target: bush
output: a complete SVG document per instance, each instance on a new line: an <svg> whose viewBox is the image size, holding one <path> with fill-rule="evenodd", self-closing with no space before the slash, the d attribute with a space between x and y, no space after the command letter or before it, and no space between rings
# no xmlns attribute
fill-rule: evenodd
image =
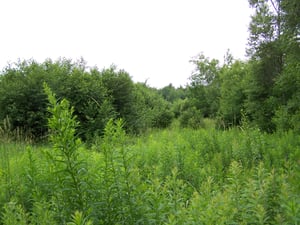
<svg viewBox="0 0 300 225"><path fill-rule="evenodd" d="M196 129L200 128L204 126L203 120L203 116L200 110L199 110L194 106L191 107L182 112L180 118L179 116L180 126L183 127L189 127L195 129Z"/></svg>
<svg viewBox="0 0 300 225"><path fill-rule="evenodd" d="M174 114L169 109L165 108L165 109L158 113L158 114L154 119L153 126L159 128L165 128L169 126L172 122L174 117Z"/></svg>

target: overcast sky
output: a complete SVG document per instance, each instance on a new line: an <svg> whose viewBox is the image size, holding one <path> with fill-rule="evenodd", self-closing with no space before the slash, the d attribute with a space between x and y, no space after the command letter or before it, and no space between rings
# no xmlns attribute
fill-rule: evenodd
<svg viewBox="0 0 300 225"><path fill-rule="evenodd" d="M87 61L88 66L96 66L100 69L115 64L120 69L126 70L132 77L135 82L143 82L148 79L148 85L156 87L162 87L171 83L175 86L186 84L193 68L189 61L194 56L201 52L208 57L222 60L226 50L230 49L235 58L244 59L245 51L248 35L248 25L250 21L250 11L247 0L0 0L0 69L4 68L8 62L16 62L18 58L23 59L34 59L42 63L47 57L55 60L62 56L76 60L82 57Z"/></svg>

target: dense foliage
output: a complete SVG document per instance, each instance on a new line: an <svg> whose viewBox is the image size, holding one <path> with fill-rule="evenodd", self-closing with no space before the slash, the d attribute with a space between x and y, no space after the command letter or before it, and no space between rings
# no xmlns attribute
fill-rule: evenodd
<svg viewBox="0 0 300 225"><path fill-rule="evenodd" d="M43 82L46 82L51 89L56 93L59 99L66 98L74 108L74 112L80 122L80 126L77 131L83 139L90 139L95 136L101 135L106 124L111 119L120 118L124 119L126 129L133 132L138 133L148 128L157 127L165 127L169 125L173 117L169 104L157 91L141 84L134 84L128 73L122 70L118 70L115 66L99 71L97 68L87 69L83 60L76 62L65 59L61 59L56 61L47 60L42 63L38 63L33 60L18 62L7 67L3 71L0 77L0 122L8 117L11 124L11 129L19 128L36 138L43 138L47 133L47 98L43 91Z"/></svg>
<svg viewBox="0 0 300 225"><path fill-rule="evenodd" d="M49 60L39 63L33 60L21 61L9 65L0 73L0 224L8 225L31 224L66 224L70 225L117 224L300 224L300 23L300 2L296 0L248 0L254 13L249 27L248 61L237 60L227 51L223 63L200 54L192 59L195 69L187 86L176 88L171 84L160 89L150 87L145 83L134 83L129 74L113 65L105 69L88 68L83 59L75 62L69 59ZM45 140L45 143L30 143L37 140Z"/></svg>
<svg viewBox="0 0 300 225"><path fill-rule="evenodd" d="M201 54L192 59L191 62L195 64L196 68L194 73L191 77L190 92L190 97L194 105L197 109L201 110L204 116L218 118L220 127L227 127L240 124L243 116L247 116L251 124L265 131L272 132L276 130L285 131L291 129L299 132L300 110L300 81L300 6L299 1L289 0L249 0L249 4L255 10L249 28L250 35L247 51L250 60L243 62L239 60L234 60L233 56L228 52L225 56L223 66L217 59L210 59Z"/></svg>
<svg viewBox="0 0 300 225"><path fill-rule="evenodd" d="M51 146L38 147L10 142L0 144L1 157L0 164L0 224L10 225L15 224L70 224L74 225L85 224L226 224L298 224L300 220L300 162L300 136L292 132L271 134L263 133L256 129L247 128L222 131L210 128L194 130L176 128L153 131L148 135L133 139L125 134L123 120L109 120L104 130L104 137L98 138L89 149L76 137L75 129L78 125L73 109L65 98L58 103L50 89L45 87L51 105L48 109L51 115L48 120L50 131Z"/></svg>
<svg viewBox="0 0 300 225"><path fill-rule="evenodd" d="M80 123L78 132L83 140L91 140L95 137L102 134L106 123L111 119L122 118L125 122L126 130L136 134L154 127L164 128L170 125L174 117L179 118L183 127L201 127L201 117L217 118L217 127L224 128L240 125L243 117L247 117L251 125L268 132L292 130L299 132L300 128L300 38L300 3L296 0L249 0L249 4L253 9L252 19L249 28L249 41L247 49L248 61L235 60L228 50L222 63L215 59L210 59L203 54L194 57L191 61L195 66L195 70L190 78L190 83L185 87L174 88L171 84L160 89L151 88L141 83L134 83L126 71L117 69L114 65L107 69L87 68L85 61L81 59L75 62L67 59L60 59L56 61L48 60L42 63L38 63L34 60L22 61L8 65L0 74L0 121L10 120L12 129L19 129L33 137L42 138L47 134L46 119L47 121L46 98L42 88L42 83L46 82L57 95L59 99L65 98L69 100Z"/></svg>

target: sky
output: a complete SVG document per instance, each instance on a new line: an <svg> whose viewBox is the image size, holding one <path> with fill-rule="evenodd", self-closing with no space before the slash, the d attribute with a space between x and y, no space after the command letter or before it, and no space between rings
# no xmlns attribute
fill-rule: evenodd
<svg viewBox="0 0 300 225"><path fill-rule="evenodd" d="M153 87L161 88L171 83L176 87L186 85L194 67L190 62L191 58L201 53L210 58L216 58L222 62L228 48L236 59L245 59L245 50L248 36L248 27L251 11L246 0L25 0L0 0L0 69L2 69L9 63L15 62L19 59L24 60L33 59L41 63L48 58L55 60L61 57L76 60L83 58L89 67L107 68L113 64L129 73L134 82L144 82Z"/></svg>

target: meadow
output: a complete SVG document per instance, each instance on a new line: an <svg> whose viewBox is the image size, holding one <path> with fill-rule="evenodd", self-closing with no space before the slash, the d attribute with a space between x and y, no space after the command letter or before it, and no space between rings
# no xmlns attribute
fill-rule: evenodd
<svg viewBox="0 0 300 225"><path fill-rule="evenodd" d="M105 135L89 147L79 141L64 143L73 147L72 152L64 154L58 150L57 144L40 146L21 143L1 143L0 188L1 224L300 224L300 171L300 136L292 133L265 134L255 129L244 130L236 129L221 131L213 129L181 129L174 127L163 130L154 130L140 137L129 137L124 133L121 122L111 122L107 125Z"/></svg>
<svg viewBox="0 0 300 225"><path fill-rule="evenodd" d="M56 60L50 58L41 63L33 59L10 62L0 70L0 225L119 225L124 224L151 225L213 225L217 224L236 225L276 224L283 225L300 225L300 24L300 0L247 0L252 12L244 60L235 58L228 49L222 60L205 56L202 52L188 60L194 68L184 86L176 87L170 84L162 88L149 87L148 78L143 82L135 82L127 71L114 64L107 68L90 67L84 59L74 60L62 57ZM145 68L147 75L156 65L157 74L161 74L163 67L168 66L163 59L158 65L152 64L153 68ZM168 68L163 76L172 75L172 68ZM217 44L223 40L221 34L214 47L219 50Z"/></svg>
<svg viewBox="0 0 300 225"><path fill-rule="evenodd" d="M8 225L37 224L62 224L75 225L108 224L283 224L300 224L300 136L293 132L280 132L269 134L245 125L227 130L217 130L207 123L204 129L181 128L175 123L171 128L150 130L139 136L130 136L125 133L123 120L110 120L107 124L102 137L97 138L90 144L83 143L76 135L76 129L79 125L73 115L73 110L65 99L57 103L54 95L46 88L48 99L51 105L48 109L52 116L48 121L50 131L49 142L39 145L21 141L11 141L8 136L2 135L0 147L0 224Z"/></svg>

